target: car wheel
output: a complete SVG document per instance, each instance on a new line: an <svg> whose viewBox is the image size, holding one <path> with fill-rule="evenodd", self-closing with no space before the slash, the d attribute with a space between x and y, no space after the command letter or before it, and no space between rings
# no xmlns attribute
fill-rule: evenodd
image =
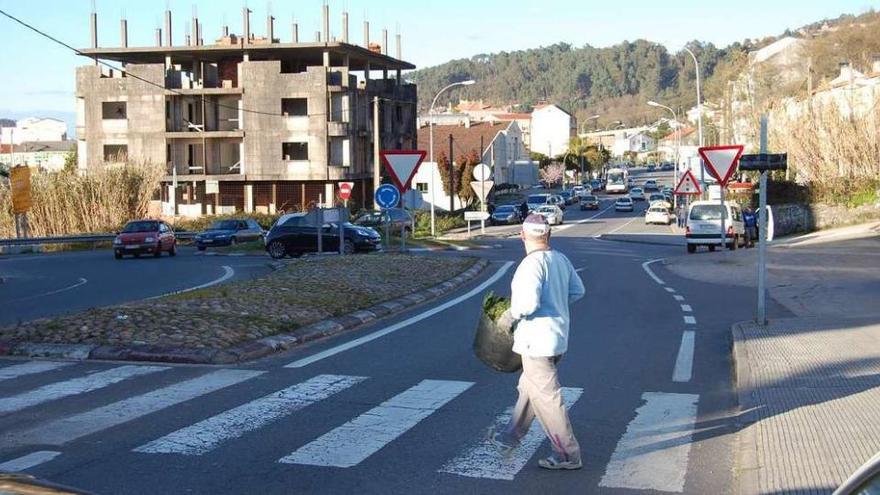
<svg viewBox="0 0 880 495"><path fill-rule="evenodd" d="M716 250L716 246L714 245L709 245L708 248L710 252L714 252Z"/></svg>
<svg viewBox="0 0 880 495"><path fill-rule="evenodd" d="M159 246L157 246L156 250L153 254L153 256L157 258L161 256L162 252L162 248L160 244Z"/></svg>
<svg viewBox="0 0 880 495"><path fill-rule="evenodd" d="M204 251L206 250L206 246L197 246L197 250L200 251Z"/></svg>
<svg viewBox="0 0 880 495"><path fill-rule="evenodd" d="M692 254L696 252L696 247L698 247L694 244L688 244L687 247L687 252L690 254Z"/></svg>
<svg viewBox="0 0 880 495"><path fill-rule="evenodd" d="M140 253L135 253L132 255L136 258L140 258Z"/></svg>
<svg viewBox="0 0 880 495"><path fill-rule="evenodd" d="M736 250L738 246L739 240L738 236L736 234L732 242L728 244L728 249L732 251Z"/></svg>
<svg viewBox="0 0 880 495"><path fill-rule="evenodd" d="M119 260L123 257L121 253L117 251L114 254L115 259Z"/></svg>
<svg viewBox="0 0 880 495"><path fill-rule="evenodd" d="M355 246L353 242L349 240L345 240L343 247L343 253L346 255L350 255L355 253Z"/></svg>
<svg viewBox="0 0 880 495"><path fill-rule="evenodd" d="M177 242L173 243L170 250L169 251L169 255L173 257L176 256L176 243Z"/></svg>
<svg viewBox="0 0 880 495"><path fill-rule="evenodd" d="M267 246L267 250L270 256L275 259L280 259L285 257L287 253L286 248L282 242L278 241L273 241Z"/></svg>

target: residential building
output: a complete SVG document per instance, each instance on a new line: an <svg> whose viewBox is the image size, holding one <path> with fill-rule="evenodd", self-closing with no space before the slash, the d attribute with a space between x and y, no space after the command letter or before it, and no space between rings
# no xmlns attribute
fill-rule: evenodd
<svg viewBox="0 0 880 495"><path fill-rule="evenodd" d="M538 182L538 163L530 160L528 152L522 141L522 133L516 122L475 122L467 126L434 126L434 157L436 162L442 154L449 156L449 137L452 136L453 160L474 151L480 154L482 163L489 165L493 171L493 180L496 184L507 183L522 185L530 185ZM413 180L414 197L407 197L407 205L420 208L429 208L432 195L431 190L432 179L435 188L434 197L436 209L449 210L450 198L444 189L444 184L436 164L427 160L422 164ZM419 129L418 136L419 149L426 150L430 157L430 130L427 126ZM460 209L464 206L456 195L453 208Z"/></svg>
<svg viewBox="0 0 880 495"><path fill-rule="evenodd" d="M388 56L388 48L364 41L369 48L349 43L347 30L342 31L342 41L328 40L328 7L324 6L324 41L301 42L295 29L291 42L281 42L274 34L274 18L267 18L267 36L259 37L251 33L250 10L243 9L243 36L232 34L224 26L224 35L211 44L203 44L201 27L183 46L171 44L171 11L166 12L165 41L158 32L154 47L128 47L124 37L120 48L97 47L97 32L92 34L92 48L80 50L84 56L124 64L124 72L89 65L77 68L77 133L80 169L127 161L135 163L161 163L167 168L162 195L164 213L193 215L242 211L288 211L335 200L338 180L355 182L352 201L358 208L372 204L375 139L382 149L413 149L416 144L416 86L401 80L401 71L415 68L406 62L397 57ZM373 118L378 106L379 128L374 130ZM191 26L202 26L194 18Z"/></svg>
<svg viewBox="0 0 880 495"><path fill-rule="evenodd" d="M28 142L57 142L67 140L67 124L63 121L52 118L48 118L31 117L17 121L15 127L0 127L0 143L5 144L13 144L17 145Z"/></svg>
<svg viewBox="0 0 880 495"><path fill-rule="evenodd" d="M530 149L531 139L531 113L515 112L502 112L493 114L490 121L496 120L501 121L512 121L516 122L522 134L522 142L527 150Z"/></svg>
<svg viewBox="0 0 880 495"><path fill-rule="evenodd" d="M657 147L657 151L660 152L664 160L675 162L676 152L678 152L678 165L690 163L691 158L698 158L699 141L696 127L684 127L669 134L658 141Z"/></svg>
<svg viewBox="0 0 880 495"><path fill-rule="evenodd" d="M73 139L65 141L46 141L24 142L16 145L0 144L0 164L10 167L22 165L30 167L36 171L49 172L61 171L64 167L67 158L71 152L75 150L76 143Z"/></svg>
<svg viewBox="0 0 880 495"><path fill-rule="evenodd" d="M633 153L640 154L655 151L657 142L644 131L629 134L625 134L617 139L616 139L611 149L612 156L617 157L622 157L629 153Z"/></svg>
<svg viewBox="0 0 880 495"><path fill-rule="evenodd" d="M577 135L577 123L576 118L556 105L552 104L540 104L533 109L531 120L530 151L542 154L551 157L560 156L568 151L571 138Z"/></svg>

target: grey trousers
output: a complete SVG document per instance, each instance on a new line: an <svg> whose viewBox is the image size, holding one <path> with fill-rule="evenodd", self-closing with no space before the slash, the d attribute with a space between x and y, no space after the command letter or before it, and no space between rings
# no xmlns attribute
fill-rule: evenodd
<svg viewBox="0 0 880 495"><path fill-rule="evenodd" d="M557 373L557 365L562 356L546 357L532 357L522 356L523 369L518 385L519 397L505 433L516 444L528 431L536 416L549 440L558 460L577 462L581 460L581 451L573 432L563 400Z"/></svg>

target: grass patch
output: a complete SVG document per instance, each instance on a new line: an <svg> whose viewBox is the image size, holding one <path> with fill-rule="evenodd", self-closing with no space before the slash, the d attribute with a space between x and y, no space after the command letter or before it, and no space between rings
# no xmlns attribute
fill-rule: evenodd
<svg viewBox="0 0 880 495"><path fill-rule="evenodd" d="M265 244L261 241L251 241L249 242L244 242L233 245L207 248L208 250L220 253L235 253L258 254L265 254Z"/></svg>

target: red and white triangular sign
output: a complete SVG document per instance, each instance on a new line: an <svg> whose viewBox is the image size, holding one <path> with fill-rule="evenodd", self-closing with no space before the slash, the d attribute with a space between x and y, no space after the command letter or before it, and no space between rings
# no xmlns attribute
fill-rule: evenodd
<svg viewBox="0 0 880 495"><path fill-rule="evenodd" d="M743 145L730 145L726 146L722 146L702 147L697 150L705 162L708 170L718 181L723 188L726 185L736 168L744 149Z"/></svg>
<svg viewBox="0 0 880 495"><path fill-rule="evenodd" d="M406 192L410 187L411 180L415 175L420 165L426 156L426 152L422 150L388 150L380 152L381 158L391 178L398 187L401 193Z"/></svg>
<svg viewBox="0 0 880 495"><path fill-rule="evenodd" d="M699 184L690 170L687 170L680 180L674 191L674 194L679 195L698 195L702 193Z"/></svg>

